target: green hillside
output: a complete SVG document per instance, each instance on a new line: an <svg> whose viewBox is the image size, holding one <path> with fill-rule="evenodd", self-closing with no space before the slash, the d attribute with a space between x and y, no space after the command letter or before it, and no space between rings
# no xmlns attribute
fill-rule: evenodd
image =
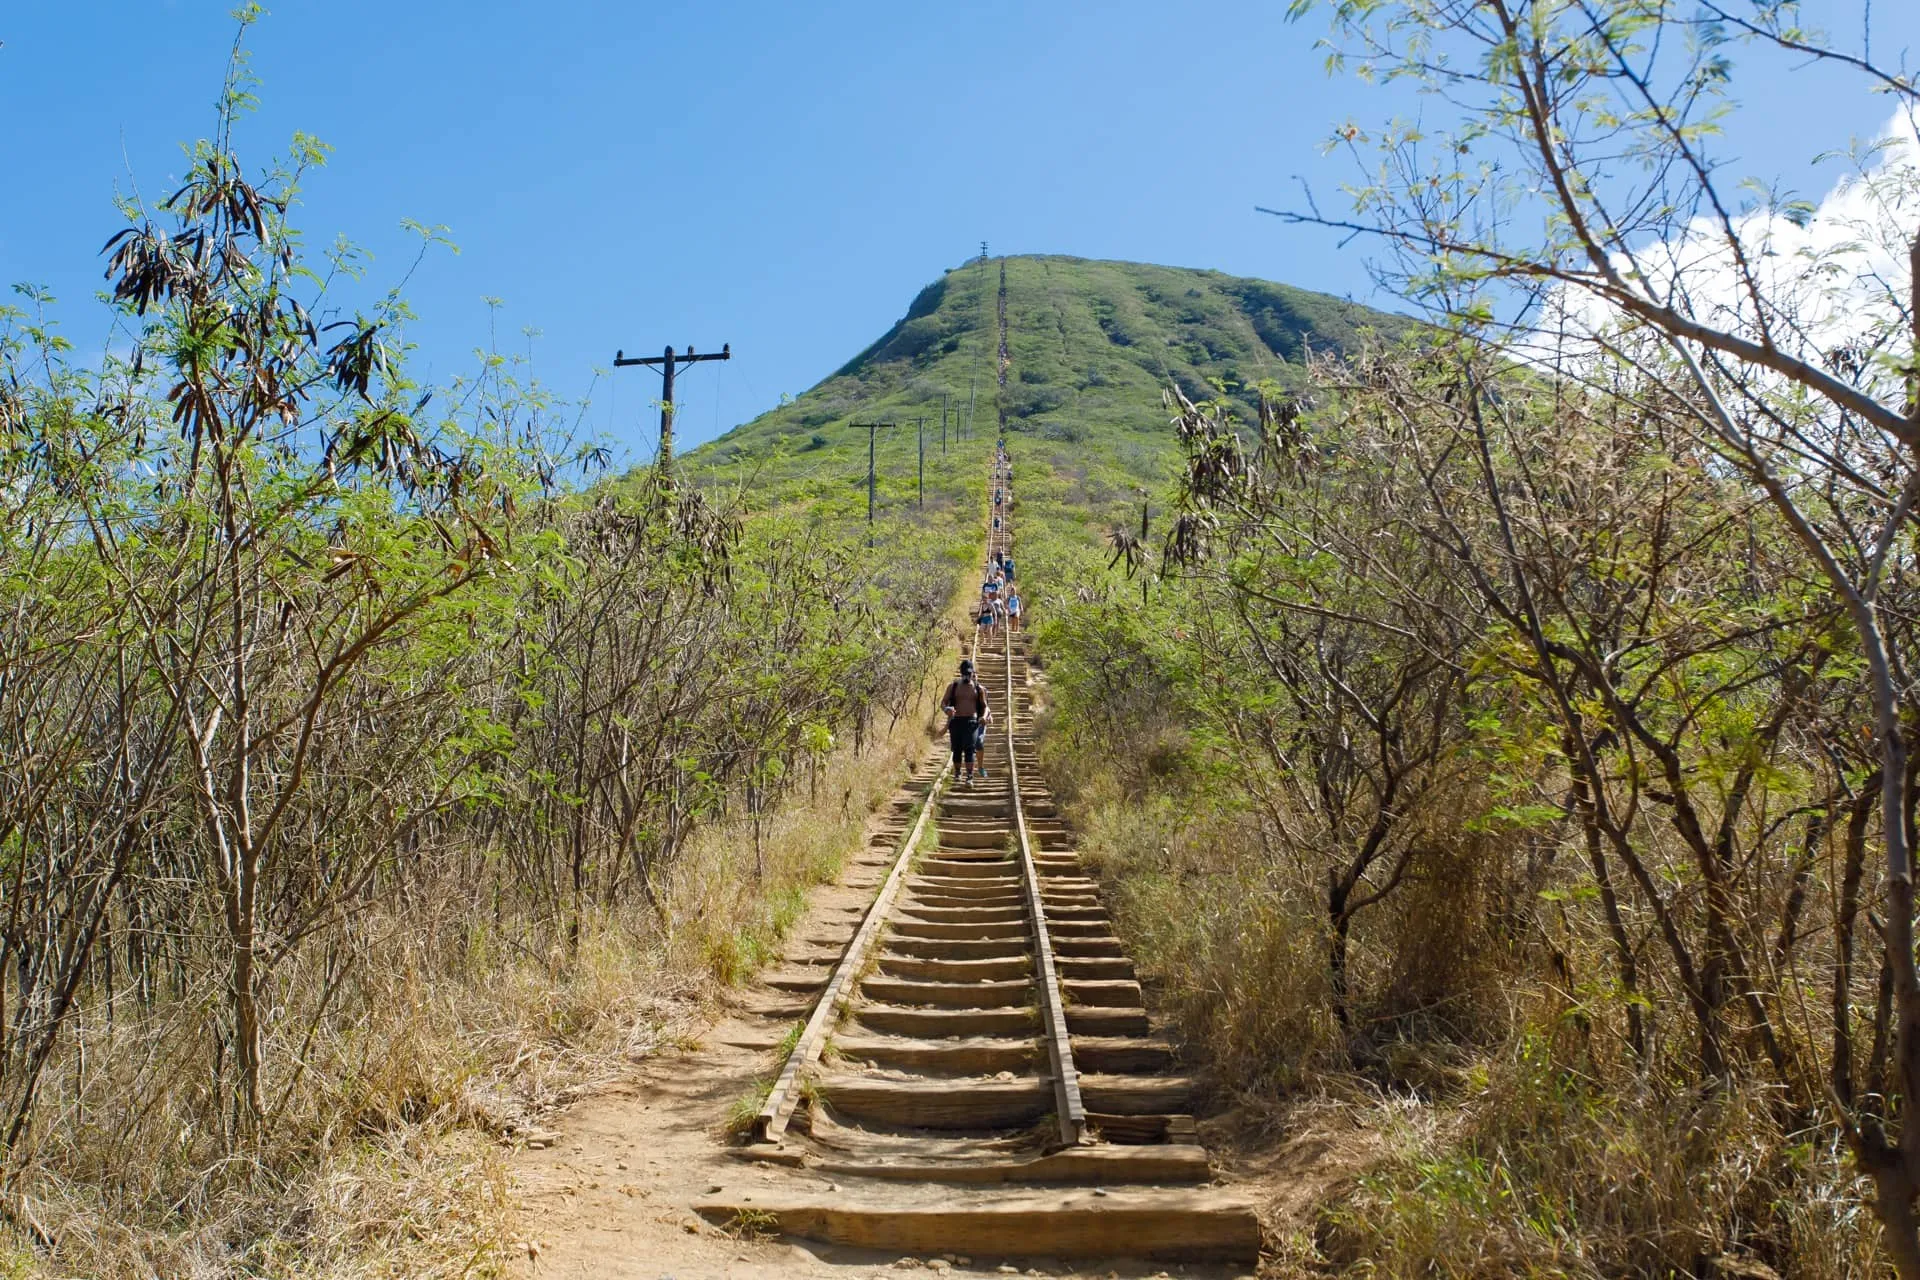
<svg viewBox="0 0 1920 1280"><path fill-rule="evenodd" d="M917 486L917 418L927 419L926 515L977 510L979 467L1003 414L1018 457L1047 463L1077 516L1090 520L1166 479L1173 451L1160 396L1170 382L1197 398L1219 392L1250 403L1250 386L1268 379L1290 387L1303 382L1308 351L1349 350L1368 330L1391 335L1411 323L1334 297L1213 271L1055 256L973 260L926 286L888 332L811 390L688 455L687 467L705 485L743 484L763 503L803 505L818 518L864 518L868 432L849 427L852 421L896 421L876 444L881 520L908 515ZM1004 389L999 381L997 302L1005 267L1009 364ZM971 399L975 429L970 439L959 438ZM940 446L943 401L947 409L947 449Z"/></svg>

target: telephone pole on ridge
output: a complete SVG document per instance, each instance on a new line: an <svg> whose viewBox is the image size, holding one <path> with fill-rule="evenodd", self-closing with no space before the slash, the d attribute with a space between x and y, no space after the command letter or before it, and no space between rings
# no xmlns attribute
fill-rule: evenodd
<svg viewBox="0 0 1920 1280"><path fill-rule="evenodd" d="M918 507L924 511L925 432L926 417L922 416L916 419L918 430Z"/></svg>
<svg viewBox="0 0 1920 1280"><path fill-rule="evenodd" d="M663 391L661 403L660 440L656 465L664 472L671 463L675 381L677 366L705 361L730 360L730 344L724 344L721 353L696 354L691 346L677 356L673 347L667 345L662 356L625 358L623 349L616 351L615 368L642 365L659 367L663 377Z"/></svg>
<svg viewBox="0 0 1920 1280"><path fill-rule="evenodd" d="M869 531L868 544L871 549L873 542L873 529L875 517L876 494L875 445L878 429L893 429L897 424L893 422L850 422L850 426L855 429L869 429L869 464L867 476L868 501L867 520Z"/></svg>

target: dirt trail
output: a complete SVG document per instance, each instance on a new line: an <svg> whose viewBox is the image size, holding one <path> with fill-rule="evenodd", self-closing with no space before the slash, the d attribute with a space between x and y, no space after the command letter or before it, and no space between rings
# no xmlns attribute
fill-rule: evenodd
<svg viewBox="0 0 1920 1280"><path fill-rule="evenodd" d="M1252 1270L1261 1235L1246 1191L1219 1187L1192 1110L1195 1088L1144 1007L1139 984L1039 771L1027 725L1041 689L1019 642L977 655L1000 725L987 750L988 778L952 786L938 740L880 814L839 882L816 891L779 965L734 995L693 1046L656 1055L619 1086L574 1106L553 1146L519 1153L513 1166L524 1237L520 1273L544 1278L897 1275L923 1269L952 1275L1231 1276ZM757 1112L758 1142L735 1136Z"/></svg>
<svg viewBox="0 0 1920 1280"><path fill-rule="evenodd" d="M555 1124L558 1139L549 1147L517 1151L512 1164L520 1246L513 1271L530 1280L680 1280L894 1276L929 1272L954 1276L1048 1275L1066 1277L1238 1277L1249 1268L1122 1259L1078 1264L1040 1256L990 1256L984 1241L977 1257L949 1249L947 1257L835 1246L796 1239L756 1239L731 1233L700 1218L693 1207L724 1186L752 1195L758 1186L771 1193L803 1176L822 1193L833 1195L840 1179L747 1165L724 1130L731 1111L777 1068L780 1030L798 1007L789 994L758 986L736 993L690 1044L658 1052L623 1083L579 1100ZM851 869L847 881L817 890L795 938L843 927L872 897L872 867ZM872 826L877 835L889 829L891 815L881 815Z"/></svg>

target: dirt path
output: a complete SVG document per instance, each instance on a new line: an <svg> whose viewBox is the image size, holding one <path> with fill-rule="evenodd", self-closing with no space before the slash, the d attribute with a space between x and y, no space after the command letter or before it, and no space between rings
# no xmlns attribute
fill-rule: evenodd
<svg viewBox="0 0 1920 1280"><path fill-rule="evenodd" d="M782 959L724 1005L684 1047L658 1052L621 1083L573 1105L550 1138L514 1157L520 1274L544 1279L875 1275L1234 1276L1249 1271L1261 1237L1248 1187L1218 1188L1192 1112L1194 1089L1141 1004L1141 988L1040 775L1027 727L1035 695L1022 644L976 654L1005 724L991 778L949 787L938 742L869 825L839 882L815 891ZM1028 1248L1076 1255L1134 1248L1168 1257L1243 1258L1239 1264L1169 1264L1104 1258L1084 1265L1022 1255ZM921 1256L796 1241L799 1234L920 1248ZM731 1134L752 1126L767 1139L751 1145ZM800 1044L770 1100L766 1088ZM763 1238L778 1223L794 1235Z"/></svg>
<svg viewBox="0 0 1920 1280"><path fill-rule="evenodd" d="M1046 1259L996 1258L976 1261L966 1254L923 1258L802 1242L739 1238L701 1220L691 1207L714 1188L786 1183L808 1174L754 1167L737 1158L723 1129L727 1114L779 1065L780 1056L765 1013L784 1014L794 1003L780 993L757 988L735 993L685 1047L661 1050L620 1083L580 1100L554 1121L553 1144L517 1151L511 1163L520 1245L514 1273L539 1280L696 1280L712 1277L849 1277L930 1273L958 1276L1046 1275L1066 1277L1223 1277L1244 1274L1245 1268L1166 1265L1121 1259L1081 1268ZM843 882L817 889L793 937L801 939L842 925L864 907L872 892L855 866ZM818 1190L832 1194L834 1181L821 1176ZM876 815L875 832L887 820Z"/></svg>

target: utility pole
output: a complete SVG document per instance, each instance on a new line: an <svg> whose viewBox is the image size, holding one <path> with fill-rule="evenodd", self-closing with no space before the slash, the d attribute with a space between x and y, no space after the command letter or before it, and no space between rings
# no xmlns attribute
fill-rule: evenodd
<svg viewBox="0 0 1920 1280"><path fill-rule="evenodd" d="M663 473L671 463L675 380L678 365L709 361L730 359L730 344L724 344L719 354L696 354L691 346L677 356L673 347L667 345L661 357L625 358L623 349L616 352L615 367L642 365L659 366L663 377L663 389L660 425L660 442L656 464Z"/></svg>
<svg viewBox="0 0 1920 1280"><path fill-rule="evenodd" d="M869 464L867 480L868 496L867 522L869 527L868 545L870 549L873 544L873 529L875 518L876 495L875 445L878 429L893 429L897 424L890 422L873 422L869 423L851 422L850 426L855 429L869 429Z"/></svg>
<svg viewBox="0 0 1920 1280"><path fill-rule="evenodd" d="M923 416L916 419L918 430L918 507L924 511L925 430L926 418Z"/></svg>
<svg viewBox="0 0 1920 1280"><path fill-rule="evenodd" d="M947 447L948 413L949 393L943 391L941 429L941 441L942 457L946 455Z"/></svg>
<svg viewBox="0 0 1920 1280"><path fill-rule="evenodd" d="M977 375L970 383L970 389L966 423L966 435L971 439L974 417L974 408L975 394L977 390Z"/></svg>

